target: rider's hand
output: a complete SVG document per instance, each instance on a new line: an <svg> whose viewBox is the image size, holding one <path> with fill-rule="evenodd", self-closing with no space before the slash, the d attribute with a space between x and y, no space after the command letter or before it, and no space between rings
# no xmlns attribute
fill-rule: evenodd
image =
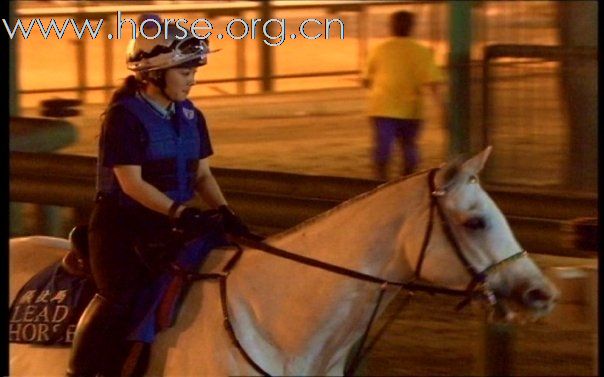
<svg viewBox="0 0 604 377"><path fill-rule="evenodd" d="M216 211L202 211L197 208L191 207L186 207L174 221L175 229L189 238L190 237L199 236L221 229L223 225L221 215Z"/></svg>
<svg viewBox="0 0 604 377"><path fill-rule="evenodd" d="M230 208L226 205L221 205L218 209L223 219L224 229L227 234L238 236L245 236L250 234L250 230L244 223L240 217Z"/></svg>

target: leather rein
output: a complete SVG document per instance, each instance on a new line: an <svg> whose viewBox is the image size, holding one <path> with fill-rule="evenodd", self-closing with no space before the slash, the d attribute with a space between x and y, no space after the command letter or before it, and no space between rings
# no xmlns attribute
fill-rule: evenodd
<svg viewBox="0 0 604 377"><path fill-rule="evenodd" d="M300 255L269 245L263 241L263 237L252 234L244 237L230 235L229 237L235 244L237 251L227 263L220 273L201 273L185 271L172 263L171 272L190 282L204 280L218 280L220 284L220 295L225 327L233 343L239 350L241 354L252 367L263 376L271 376L258 365L245 350L239 341L234 331L228 310L227 287L227 278L241 257L243 250L242 245L303 264L359 280L380 285L380 291L365 331L360 340L360 344L355 355L346 370L344 375L352 375L360 363L364 344L377 314L385 292L388 287L397 287L412 292L420 291L435 294L441 294L464 297L456 306L456 310L460 310L472 301L476 297L485 300L492 309L500 304L495 294L486 282L488 274L522 257L527 256L527 252L523 250L492 264L482 271L477 271L464 255L451 229L438 198L446 195L446 190L436 188L434 180L436 173L439 169L435 168L427 172L430 198L429 218L413 278L408 282L393 281L374 276ZM466 289L462 290L436 286L419 282L421 278L421 270L430 241L434 224L435 211L440 218L443 230L456 255L466 270L472 278Z"/></svg>

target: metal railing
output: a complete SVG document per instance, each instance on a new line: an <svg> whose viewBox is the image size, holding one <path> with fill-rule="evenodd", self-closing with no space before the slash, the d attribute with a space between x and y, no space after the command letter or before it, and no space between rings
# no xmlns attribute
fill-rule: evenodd
<svg viewBox="0 0 604 377"><path fill-rule="evenodd" d="M308 176L296 174L217 168L212 170L228 200L249 223L266 234L284 230L332 208L343 201L376 187L380 182L370 180L334 177ZM10 160L10 202L61 206L75 209L75 218L67 220L73 223L86 220L93 205L96 158L79 156L42 153L12 152ZM597 196L588 194L554 193L535 190L531 191L487 185L486 189L508 219L519 241L529 250L550 254L573 256L586 256L585 252L569 249L562 240L561 228L571 219L597 215Z"/></svg>
<svg viewBox="0 0 604 377"><path fill-rule="evenodd" d="M496 44L485 47L482 69L482 146L492 145L499 151L490 164L500 166L511 164L510 168L518 165L518 161L524 161L523 170L532 171L531 175L517 173L515 181L528 183L533 180L547 183L551 186L566 187L589 191L595 191L586 184L581 184L581 175L588 166L577 167L572 161L575 156L584 152L572 149L572 142L578 137L574 134L588 125L582 124L574 124L568 115L568 106L575 106L567 101L568 94L562 84L562 65L568 58L596 63L597 59L597 49L592 47L572 47L536 45ZM573 66L569 65L570 71L577 75L581 73ZM514 182L514 177L500 177L507 182ZM496 177L488 176L489 181L496 182ZM582 101L579 97L573 97L571 101ZM581 80L590 80L587 76Z"/></svg>

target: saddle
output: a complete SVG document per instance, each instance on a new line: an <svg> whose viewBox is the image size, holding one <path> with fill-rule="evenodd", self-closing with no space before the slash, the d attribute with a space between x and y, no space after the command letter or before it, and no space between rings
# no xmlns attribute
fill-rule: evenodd
<svg viewBox="0 0 604 377"><path fill-rule="evenodd" d="M72 275L82 278L92 278L89 258L88 229L88 225L77 225L71 231L69 235L69 239L71 247L67 254L62 258L61 263L63 269ZM163 330L171 326L175 319L174 308L176 307L186 285L182 277L176 275L170 278L165 291L157 308L157 324L158 330ZM161 243L161 247L151 250L146 250L146 254L150 255L157 254L156 259L160 259L165 256L167 247ZM144 247L140 246L136 249L141 259L150 269L148 257L144 259L141 250ZM155 260L156 270L160 270L158 266L168 265L165 263L158 263Z"/></svg>
<svg viewBox="0 0 604 377"><path fill-rule="evenodd" d="M71 249L63 258L61 262L64 269L68 272L76 276L84 277L88 277L91 273L89 261L88 234L88 229L87 225L76 225L71 231L69 235L69 240L71 244Z"/></svg>

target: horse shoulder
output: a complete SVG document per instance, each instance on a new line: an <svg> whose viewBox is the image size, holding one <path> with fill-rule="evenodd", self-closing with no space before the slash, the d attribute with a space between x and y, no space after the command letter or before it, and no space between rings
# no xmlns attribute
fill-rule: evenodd
<svg viewBox="0 0 604 377"><path fill-rule="evenodd" d="M149 370L149 375L162 375L169 376L174 375L187 376L198 375L211 376L248 375L254 372L240 355L238 350L234 347L224 326L224 319L221 305L219 281L214 280L196 281L190 288L180 308L177 320L172 327L158 334L157 338L152 347L152 354ZM208 273L220 272L226 263L233 255L235 250L223 250L217 249L212 251L203 265L201 272Z"/></svg>

